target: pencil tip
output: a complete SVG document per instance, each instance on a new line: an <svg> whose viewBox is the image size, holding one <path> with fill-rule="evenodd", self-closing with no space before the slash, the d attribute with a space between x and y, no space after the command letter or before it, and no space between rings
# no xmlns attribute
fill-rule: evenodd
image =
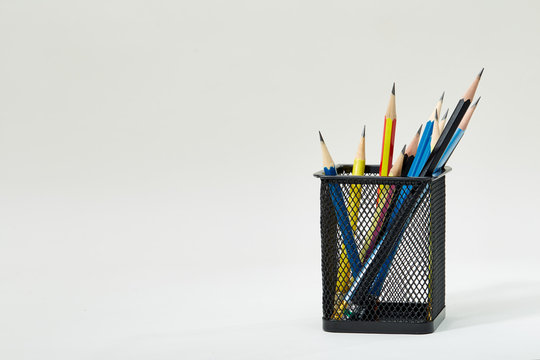
<svg viewBox="0 0 540 360"><path fill-rule="evenodd" d="M435 121L438 121L438 112L436 108L435 111Z"/></svg>
<svg viewBox="0 0 540 360"><path fill-rule="evenodd" d="M450 109L447 109L444 116L443 116L442 120L445 120L447 117L449 110Z"/></svg>
<svg viewBox="0 0 540 360"><path fill-rule="evenodd" d="M395 81L393 84L392 91L392 95L395 95Z"/></svg>
<svg viewBox="0 0 540 360"><path fill-rule="evenodd" d="M319 130L320 141L324 143L324 140L320 131Z"/></svg>
<svg viewBox="0 0 540 360"><path fill-rule="evenodd" d="M423 125L424 124L421 124L417 132L418 135L420 135Z"/></svg>
<svg viewBox="0 0 540 360"><path fill-rule="evenodd" d="M481 98L482 97L478 97L478 98L474 104L472 106L476 107L479 102Z"/></svg>
<svg viewBox="0 0 540 360"><path fill-rule="evenodd" d="M365 133L366 125L364 125L362 135L362 137L365 137Z"/></svg>
<svg viewBox="0 0 540 360"><path fill-rule="evenodd" d="M440 101L442 101L443 100L445 95L445 91L443 91L442 96L441 94Z"/></svg>
<svg viewBox="0 0 540 360"><path fill-rule="evenodd" d="M478 75L478 78L481 78L484 70L484 68L482 68L482 69Z"/></svg>
<svg viewBox="0 0 540 360"><path fill-rule="evenodd" d="M406 145L404 145L401 152L404 156L405 153Z"/></svg>

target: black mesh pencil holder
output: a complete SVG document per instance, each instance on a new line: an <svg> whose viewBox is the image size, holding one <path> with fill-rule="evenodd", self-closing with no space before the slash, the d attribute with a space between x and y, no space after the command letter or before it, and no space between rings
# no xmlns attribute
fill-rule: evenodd
<svg viewBox="0 0 540 360"><path fill-rule="evenodd" d="M445 314L445 175L450 168L435 178L405 177L378 177L378 166L366 166L365 176L341 176L351 174L352 165L337 165L337 176L325 176L322 171L313 175L321 179L321 221L323 300L323 330L334 332L421 333L432 333L444 318Z"/></svg>

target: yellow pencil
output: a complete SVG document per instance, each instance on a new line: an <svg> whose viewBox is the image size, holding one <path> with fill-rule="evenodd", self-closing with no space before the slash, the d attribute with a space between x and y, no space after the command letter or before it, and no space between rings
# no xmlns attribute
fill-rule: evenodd
<svg viewBox="0 0 540 360"><path fill-rule="evenodd" d="M391 94L387 110L385 116L384 128L383 133L383 140L381 158L380 167L379 172L380 176L387 176L389 171L392 166L392 159L393 155L394 141L396 125L396 116L395 93L395 83L394 83Z"/></svg>
<svg viewBox="0 0 540 360"><path fill-rule="evenodd" d="M364 175L365 169L365 124L364 126L361 139L358 148L356 156L354 160L352 172L352 175L356 176L360 176Z"/></svg>
<svg viewBox="0 0 540 360"><path fill-rule="evenodd" d="M339 281L336 284L336 293L340 295L346 293L352 284L352 280L349 261L347 255L345 244L341 243L341 251L339 259L338 277ZM353 231L353 236L356 232L361 198L361 185L351 183L347 209L349 214L350 224ZM360 176L364 175L365 167L365 126L364 126L361 138L353 164L352 173L353 176Z"/></svg>
<svg viewBox="0 0 540 360"><path fill-rule="evenodd" d="M358 215L358 211L360 206L361 194L361 185L355 184L351 184L349 201L348 205L348 209L351 226L354 232L356 232L357 226ZM365 126L364 126L361 139L359 144L355 158L353 163L352 176L363 176L365 171Z"/></svg>

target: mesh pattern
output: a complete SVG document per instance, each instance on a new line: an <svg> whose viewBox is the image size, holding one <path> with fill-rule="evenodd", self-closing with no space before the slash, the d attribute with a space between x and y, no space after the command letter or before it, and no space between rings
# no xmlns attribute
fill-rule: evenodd
<svg viewBox="0 0 540 360"><path fill-rule="evenodd" d="M445 306L445 176L433 181L432 190L432 205L431 209L432 227L431 237L433 250L432 255L433 276L432 287L432 307L431 317L434 318L440 313Z"/></svg>
<svg viewBox="0 0 540 360"><path fill-rule="evenodd" d="M445 187L444 176L435 179L427 178L393 178L370 177L377 174L378 167L367 166L365 177L321 177L321 220L323 299L323 320L342 321L421 323L432 321L445 306L445 285L444 280L445 262ZM350 174L351 166L342 166L337 169L339 174Z"/></svg>

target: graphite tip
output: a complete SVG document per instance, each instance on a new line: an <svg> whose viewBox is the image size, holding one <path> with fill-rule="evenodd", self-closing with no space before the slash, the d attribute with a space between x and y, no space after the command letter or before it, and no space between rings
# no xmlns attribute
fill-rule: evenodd
<svg viewBox="0 0 540 360"><path fill-rule="evenodd" d="M447 117L449 110L450 109L447 109L442 119L443 120L445 120Z"/></svg>
<svg viewBox="0 0 540 360"><path fill-rule="evenodd" d="M445 95L445 91L444 90L439 100L442 101L443 101Z"/></svg>
<svg viewBox="0 0 540 360"><path fill-rule="evenodd" d="M320 131L319 132L320 141L324 143L324 140Z"/></svg>
<svg viewBox="0 0 540 360"><path fill-rule="evenodd" d="M401 152L404 156L405 154L406 145L404 145Z"/></svg>
<svg viewBox="0 0 540 360"><path fill-rule="evenodd" d="M482 68L482 69L478 75L478 78L481 78L484 70L484 68Z"/></svg>
<svg viewBox="0 0 540 360"><path fill-rule="evenodd" d="M362 137L365 137L365 133L366 125L364 125L362 133Z"/></svg>
<svg viewBox="0 0 540 360"><path fill-rule="evenodd" d="M435 121L438 121L438 112L436 108L435 111Z"/></svg>
<svg viewBox="0 0 540 360"><path fill-rule="evenodd" d="M392 91L392 95L395 95L395 81L393 84Z"/></svg>
<svg viewBox="0 0 540 360"><path fill-rule="evenodd" d="M481 98L482 97L478 97L478 98L474 104L471 106L475 106L476 107Z"/></svg>
<svg viewBox="0 0 540 360"><path fill-rule="evenodd" d="M420 135L423 125L424 124L421 124L417 132L418 135Z"/></svg>

